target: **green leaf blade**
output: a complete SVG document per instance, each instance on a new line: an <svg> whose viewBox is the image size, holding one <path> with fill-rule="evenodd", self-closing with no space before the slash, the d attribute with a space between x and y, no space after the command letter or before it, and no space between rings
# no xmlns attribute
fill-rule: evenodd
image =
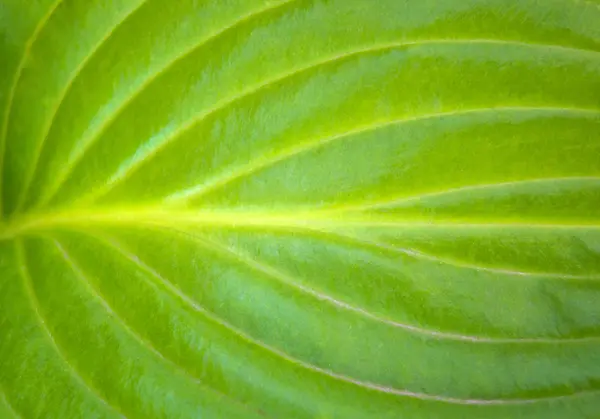
<svg viewBox="0 0 600 419"><path fill-rule="evenodd" d="M0 48L7 80L0 81L2 219L0 223L0 417L45 418L451 418L587 418L600 412L600 208L600 5L597 0L502 0L430 1L302 0L200 1L126 0L114 2L67 0L23 4L0 0Z"/></svg>

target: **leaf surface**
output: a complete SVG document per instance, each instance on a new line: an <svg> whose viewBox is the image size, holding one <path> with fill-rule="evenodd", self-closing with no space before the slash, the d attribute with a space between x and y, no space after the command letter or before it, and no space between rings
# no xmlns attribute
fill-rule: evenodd
<svg viewBox="0 0 600 419"><path fill-rule="evenodd" d="M600 415L600 5L597 0L377 0L117 0L0 0L0 154L1 158L0 285L0 417L31 418L486 418L591 418Z"/></svg>

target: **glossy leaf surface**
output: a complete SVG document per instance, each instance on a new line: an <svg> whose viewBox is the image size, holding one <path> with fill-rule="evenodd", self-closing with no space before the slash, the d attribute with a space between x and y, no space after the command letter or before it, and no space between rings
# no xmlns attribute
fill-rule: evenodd
<svg viewBox="0 0 600 419"><path fill-rule="evenodd" d="M600 416L600 3L596 0L0 0L0 143L1 147L0 302L0 418L427 418L592 418Z"/></svg>

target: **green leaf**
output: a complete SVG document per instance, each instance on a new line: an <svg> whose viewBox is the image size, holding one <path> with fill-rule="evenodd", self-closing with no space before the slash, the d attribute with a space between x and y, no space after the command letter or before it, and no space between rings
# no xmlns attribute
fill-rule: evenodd
<svg viewBox="0 0 600 419"><path fill-rule="evenodd" d="M0 0L0 139L2 160L0 243L0 418L299 418L390 419L507 418L574 419L600 416L600 0Z"/></svg>

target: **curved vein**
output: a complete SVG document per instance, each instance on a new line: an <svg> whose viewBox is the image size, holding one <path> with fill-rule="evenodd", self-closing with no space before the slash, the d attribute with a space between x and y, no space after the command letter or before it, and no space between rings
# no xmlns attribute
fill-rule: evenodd
<svg viewBox="0 0 600 419"><path fill-rule="evenodd" d="M147 340L130 327L123 318L113 310L111 306L96 287L94 287L81 268L73 259L64 248L57 240L52 240L59 251L62 257L67 263L78 279L103 308L111 318L115 320L123 329L147 350L151 352L162 361L174 368L182 374L190 379L201 388L206 391L213 393L219 397L224 398L241 406L255 413L259 413L246 405L228 395L221 392L207 385L193 375L180 365L164 355Z"/></svg>
<svg viewBox="0 0 600 419"><path fill-rule="evenodd" d="M2 191L3 179L3 166L6 143L6 139L9 121L14 99L18 85L28 57L30 53L32 46L35 42L44 27L63 0L56 0L46 13L38 23L28 40L26 41L24 51L18 64L12 84L9 90L7 102L2 123L2 130L0 134L0 218L2 218L3 212L3 195Z"/></svg>
<svg viewBox="0 0 600 419"><path fill-rule="evenodd" d="M600 10L600 3L597 3L592 0L573 0L575 4L580 4L580 3L586 6Z"/></svg>
<svg viewBox="0 0 600 419"><path fill-rule="evenodd" d="M59 94L58 99L50 112L49 118L45 126L42 131L42 135L36 144L33 156L33 160L24 176L24 182L16 201L17 203L15 211L19 211L25 202L30 185L35 175L40 157L49 134L54 123L58 112L64 100L76 79L88 62L108 39L109 39L116 29L122 25L142 7L148 0L142 0L131 10L126 13L122 19L106 32L103 36L90 50L78 64L70 75L67 82Z"/></svg>
<svg viewBox="0 0 600 419"><path fill-rule="evenodd" d="M17 259L19 266L19 271L21 275L25 289L30 301L31 307L39 324L46 335L51 345L59 357L63 362L73 378L92 395L99 400L102 404L124 419L125 416L118 407L112 404L106 399L101 394L90 382L83 378L83 376L68 359L56 341L52 333L47 325L42 313L36 294L31 277L28 270L24 247L21 241L17 239L15 243Z"/></svg>
<svg viewBox="0 0 600 419"><path fill-rule="evenodd" d="M4 403L10 413L17 419L23 419L22 417L16 410L10 402L3 387L0 384L0 397Z"/></svg>
<svg viewBox="0 0 600 419"><path fill-rule="evenodd" d="M243 253L239 250L225 245L207 237L202 237L177 230L178 233L192 238L194 242L211 251L215 252L229 260L241 265L269 279L276 281L326 303L345 310L351 311L380 323L386 324L420 334L442 339L456 340L473 342L498 343L504 343L511 342L514 340L499 340L459 334L430 330L398 322L385 318L361 308L352 305L324 293L308 287L301 284L301 282L271 266L260 261L256 258Z"/></svg>
<svg viewBox="0 0 600 419"><path fill-rule="evenodd" d="M552 272L528 272L505 269L461 262L450 258L444 258L414 249L403 248L372 240L368 240L363 237L326 229L307 228L306 231L312 231L319 234L322 237L326 237L342 239L359 244L378 249L419 259L460 268L511 276L538 278L545 278L588 281L595 281L600 280L600 275L576 275ZM567 339L577 341L590 339L595 340L600 339L600 337Z"/></svg>
<svg viewBox="0 0 600 419"><path fill-rule="evenodd" d="M464 192L477 192L503 188L508 187L516 187L524 185L551 182L581 182L600 183L600 176L574 176L570 177L544 178L521 179L512 181L483 184L468 185L445 189L446 190L428 191L414 195L389 197L381 200L364 203L350 203L342 205L333 206L330 210L321 210L333 216L341 213L355 211L374 210L406 204L431 198L443 197L449 195L460 194Z"/></svg>
<svg viewBox="0 0 600 419"><path fill-rule="evenodd" d="M202 307L190 297L184 293L170 281L165 278L138 257L113 242L106 242L113 247L124 257L157 280L188 306L208 320L229 331L248 343L287 362L318 374L327 376L337 381L357 386L363 389L417 399L462 405L518 405L542 402L549 402L600 393L600 390L586 390L564 395L525 399L464 399L423 393L383 386L371 382L359 380L314 365L296 358L251 336L224 320L214 313Z"/></svg>
<svg viewBox="0 0 600 419"><path fill-rule="evenodd" d="M248 268L266 277L298 290L305 294L339 308L353 312L377 322L406 330L413 333L430 336L434 338L441 339L464 341L476 343L505 344L549 344L572 343L587 343L600 341L600 337L568 338L501 338L467 335L424 328L395 321L364 309L342 301L337 298L303 285L288 274L283 272L253 256L244 253L238 249L225 245L207 237L202 237L178 230L178 233L190 237L198 244ZM408 253L412 256L413 252Z"/></svg>
<svg viewBox="0 0 600 419"><path fill-rule="evenodd" d="M247 177L267 168L339 141L346 140L353 137L393 126L439 118L462 116L472 114L502 112L547 112L551 113L562 112L600 115L600 110L592 109L549 107L545 108L537 107L498 107L494 108L482 108L427 114L381 122L359 127L331 136L313 139L294 147L290 147L275 155L265 158L259 157L245 164L233 168L221 175L212 178L200 184L172 194L165 198L165 202L185 202L191 198L195 199L221 188L234 181Z"/></svg>
<svg viewBox="0 0 600 419"><path fill-rule="evenodd" d="M58 174L53 177L53 182L43 194L37 206L40 207L49 201L59 189L66 180L79 161L84 157L87 152L101 137L101 136L110 125L127 107L137 97L154 81L182 60L194 52L228 32L264 14L297 0L286 0L279 3L275 3L244 15L230 24L224 27L204 38L198 43L185 50L148 77L110 114L104 120L95 131L88 135L86 131L83 137L76 141L76 146L70 155L62 170Z"/></svg>
<svg viewBox="0 0 600 419"><path fill-rule="evenodd" d="M138 147L137 151L119 167L115 173L107 180L106 184L77 201L78 202L90 202L106 194L116 185L128 177L149 159L169 144L175 141L188 131L209 117L228 108L236 103L254 95L275 85L326 65L331 65L352 57L389 50L430 45L445 45L478 44L499 45L503 46L512 45L534 48L541 48L571 51L577 53L600 54L598 51L588 50L552 45L502 40L480 39L431 39L429 40L394 42L362 48L337 54L285 72L251 86L238 93L219 101L212 107L199 113L173 131L158 134L159 139L151 140Z"/></svg>

